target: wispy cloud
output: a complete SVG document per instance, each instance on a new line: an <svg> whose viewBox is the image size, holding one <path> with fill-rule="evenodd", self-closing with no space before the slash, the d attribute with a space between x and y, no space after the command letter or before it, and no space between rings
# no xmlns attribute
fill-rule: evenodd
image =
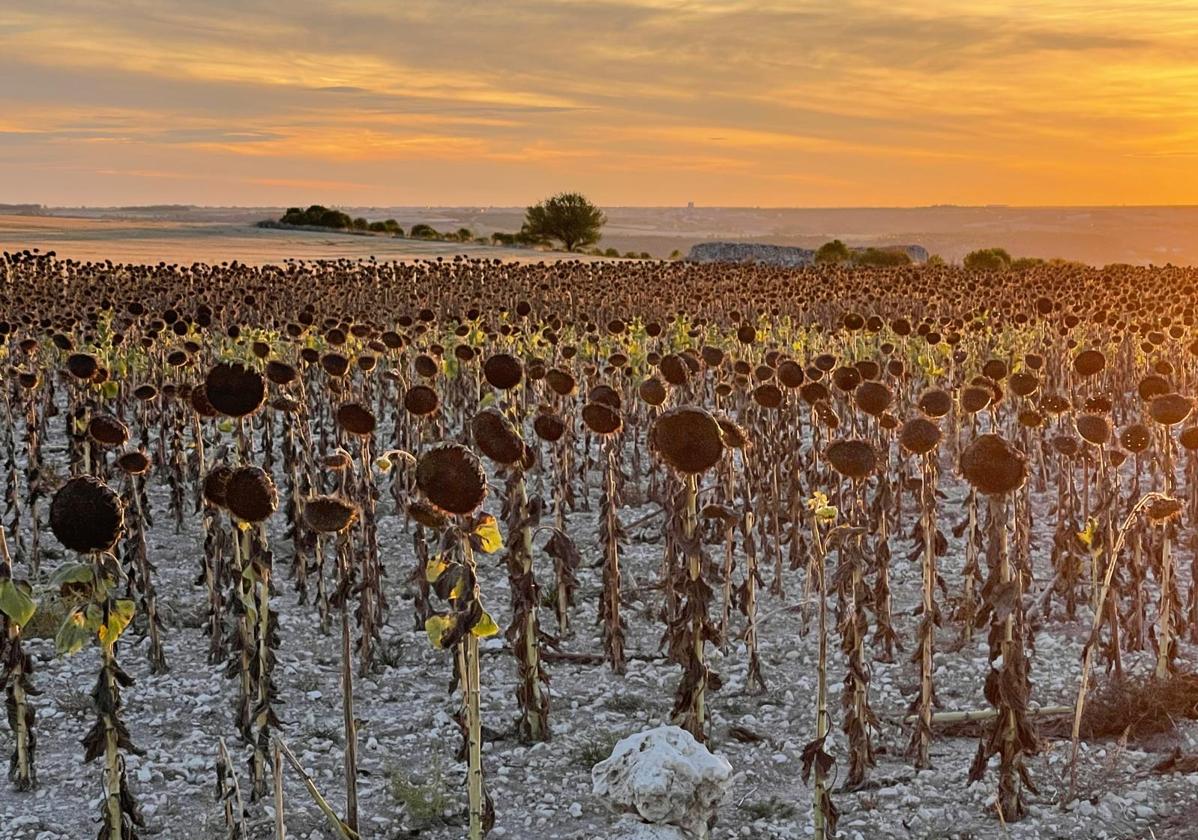
<svg viewBox="0 0 1198 840"><path fill-rule="evenodd" d="M447 4L440 0L293 0L283 7L266 0L122 0L99 9L91 0L45 0L0 13L0 174L8 197L49 202L210 201L229 203L329 201L526 203L547 189L581 187L607 203L869 204L964 203L1157 203L1194 201L1198 174L1198 107L1198 11L1190 0L1149 4L1128 0L963 0L947 5L933 0L528 0Z"/></svg>

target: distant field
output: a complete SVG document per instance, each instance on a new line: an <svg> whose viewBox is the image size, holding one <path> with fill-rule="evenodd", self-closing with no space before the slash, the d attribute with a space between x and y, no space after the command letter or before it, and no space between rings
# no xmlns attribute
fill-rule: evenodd
<svg viewBox="0 0 1198 840"><path fill-rule="evenodd" d="M813 208L609 207L601 247L665 258L676 250L685 255L694 244L715 240L813 247L837 237L852 246L918 244L950 261L960 261L971 249L1000 246L1016 256L1057 257L1101 266L1114 263L1198 266L1198 207L937 207L915 208ZM36 247L78 259L107 259L145 263L237 260L251 265L286 260L370 256L403 260L465 254L520 261L562 258L548 252L310 232L256 229L254 221L279 218L285 208L160 207L156 208L51 208L49 216L0 216L0 251ZM372 220L394 218L406 229L422 222L444 232L466 227L480 236L519 229L523 208L436 207L342 207L346 212Z"/></svg>
<svg viewBox="0 0 1198 840"><path fill-rule="evenodd" d="M37 248L76 260L142 263L238 262L249 265L278 264L288 259L305 260L376 257L380 260L409 260L447 258L459 254L521 262L563 259L565 254L524 249L503 248L369 236L255 228L250 224L213 222L193 223L176 221L73 218L54 216L0 216L0 252Z"/></svg>

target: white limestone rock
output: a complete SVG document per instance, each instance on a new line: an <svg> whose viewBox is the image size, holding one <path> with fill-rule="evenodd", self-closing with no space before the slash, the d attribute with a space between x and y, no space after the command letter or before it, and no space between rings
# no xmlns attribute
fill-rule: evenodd
<svg viewBox="0 0 1198 840"><path fill-rule="evenodd" d="M663 726L625 738L617 743L611 756L592 768L593 792L617 812L635 814L647 823L678 827L686 838L706 838L720 803L732 785L732 767L724 758L712 754L688 732L676 726Z"/></svg>

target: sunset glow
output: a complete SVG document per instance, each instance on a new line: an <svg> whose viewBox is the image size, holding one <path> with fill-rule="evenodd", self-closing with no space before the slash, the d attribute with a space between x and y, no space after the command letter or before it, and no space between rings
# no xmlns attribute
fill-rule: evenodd
<svg viewBox="0 0 1198 840"><path fill-rule="evenodd" d="M160 0L98 4L76 0L5 4L0 19L0 201L78 205L165 203L234 204L525 204L559 188L578 189L609 205L775 205L779 206L969 204L1190 204L1198 202L1198 3L1044 0L939 3L927 2L668 2L661 0L474 2L360 0L288 3L286 20L275 3Z"/></svg>

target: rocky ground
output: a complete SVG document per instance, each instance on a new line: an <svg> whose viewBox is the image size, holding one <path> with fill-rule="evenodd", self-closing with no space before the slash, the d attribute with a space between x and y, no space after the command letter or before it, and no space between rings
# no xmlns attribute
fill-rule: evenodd
<svg viewBox="0 0 1198 840"><path fill-rule="evenodd" d="M994 813L995 772L976 785L965 782L977 740L941 737L932 747L933 769L916 773L902 755L910 733L900 724L918 677L904 655L872 665L872 703L883 724L870 788L856 793L836 792L842 836L856 840L880 838L1036 838L1198 838L1198 774L1155 775L1149 770L1175 746L1198 752L1198 725L1184 722L1150 743L1082 743L1079 791L1066 800L1068 741L1054 740L1029 765L1039 790L1024 821L1003 827ZM496 637L485 642L483 716L494 735L485 746L484 763L498 814L493 838L608 838L615 818L591 793L591 766L609 755L616 740L667 721L679 670L661 657L652 585L661 556L660 518L631 531L623 560L642 597L629 606L629 672L620 678L601 666L555 662L550 667L553 740L523 745L510 734L515 717L515 663ZM205 596L192 584L202 553L198 518L176 534L165 510L166 496L154 492L155 524L148 538L165 614L169 675L151 676L146 659L147 641L131 634L119 653L136 684L125 693L125 719L144 755L129 757L129 774L146 816L145 838L225 838L215 790L218 738L243 757L231 715L234 686L206 661L207 643L201 631ZM392 607L383 668L355 684L360 729L360 797L364 837L458 839L464 835L464 766L452 759L459 739L447 690L451 662L415 630L402 583L412 562L411 541L386 501L381 512L380 537ZM712 837L797 838L811 836L810 790L800 782L800 750L813 733L816 640L804 627L802 572L791 572L785 598L762 598L761 654L768 691L746 693L747 658L738 642L710 657L727 684L711 698L711 749L731 762L735 780ZM0 840L77 840L95 835L101 781L100 767L83 765L79 741L93 720L88 697L99 661L95 649L56 659L50 626L27 644L37 663L40 789L24 795L0 785ZM311 608L299 606L285 578L273 603L280 612L281 640L276 678L281 694L282 735L335 807L343 801L338 638L321 636ZM1071 704L1078 678L1084 611L1077 623L1047 622L1037 637L1033 665L1033 705ZM952 651L958 628L944 627L934 673L942 707L949 710L986 708L981 687L988 663L985 637ZM562 644L565 651L597 653L602 649L594 619L600 582L596 511L570 514L569 527L585 557L574 634ZM919 598L919 567L902 560L911 541L902 538L893 550L896 623L910 650ZM285 777L287 834L299 838L331 837L295 773ZM508 611L505 571L492 557L481 562L484 594L501 627ZM273 806L266 801L252 805L251 838L273 837ZM950 590L959 582L962 548L952 536L943 567ZM962 489L947 479L942 524L958 519ZM844 663L832 644L831 706L836 714ZM759 734L761 741L747 744L728 735L733 725ZM623 521L633 523L655 509L649 506L621 510ZM1036 546L1049 544L1045 514L1036 525ZM12 741L0 727L0 747L7 755ZM1047 558L1040 552L1036 577L1042 581ZM843 759L842 738L831 745L833 755ZM1142 671L1150 662L1132 657L1128 662ZM243 763L238 768L248 796Z"/></svg>

